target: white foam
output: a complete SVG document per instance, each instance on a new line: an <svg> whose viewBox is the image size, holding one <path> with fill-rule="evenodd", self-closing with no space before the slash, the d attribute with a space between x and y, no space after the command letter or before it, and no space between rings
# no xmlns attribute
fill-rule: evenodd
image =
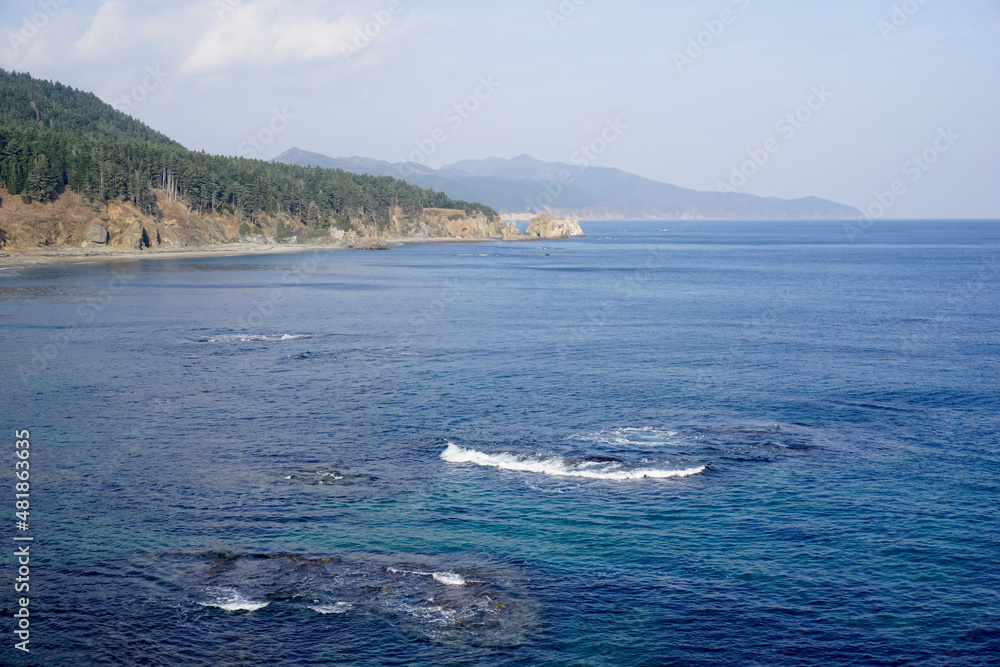
<svg viewBox="0 0 1000 667"><path fill-rule="evenodd" d="M243 596L237 591L233 589L225 589L218 592L219 598L210 602L197 602L201 606L218 608L227 611L255 611L268 606L269 602L261 602L252 600Z"/></svg>
<svg viewBox="0 0 1000 667"><path fill-rule="evenodd" d="M446 572L433 572L417 571L401 570L390 567L386 567L388 572L396 574L410 574L422 576L427 576L431 577L437 581L444 584L454 586L463 586L469 582L459 574L450 571Z"/></svg>
<svg viewBox="0 0 1000 667"><path fill-rule="evenodd" d="M489 454L461 447L449 442L447 447L440 455L442 459L450 463L470 463L482 466L515 471L530 472L555 476L624 481L651 478L670 478L685 477L701 473L707 468L703 465L698 467L678 470L670 470L650 468L623 469L621 462L600 463L596 466L583 465L552 457L525 457L507 453Z"/></svg>
<svg viewBox="0 0 1000 667"><path fill-rule="evenodd" d="M333 605L324 605L310 606L309 609L318 613L326 615L333 614L341 614L345 613L351 609L352 605L346 602L338 602Z"/></svg>
<svg viewBox="0 0 1000 667"><path fill-rule="evenodd" d="M464 586L467 582L463 577L453 572L435 572L430 575L436 580L447 585L456 586Z"/></svg>
<svg viewBox="0 0 1000 667"><path fill-rule="evenodd" d="M589 442L595 442L618 445L660 445L674 442L678 432L670 430L645 426L643 427L629 427L619 428L583 435L569 436L568 439Z"/></svg>
<svg viewBox="0 0 1000 667"><path fill-rule="evenodd" d="M277 342L304 339L310 338L312 336L301 334L261 334L251 333L249 334L230 334L196 339L196 342L207 343L238 343L236 344Z"/></svg>

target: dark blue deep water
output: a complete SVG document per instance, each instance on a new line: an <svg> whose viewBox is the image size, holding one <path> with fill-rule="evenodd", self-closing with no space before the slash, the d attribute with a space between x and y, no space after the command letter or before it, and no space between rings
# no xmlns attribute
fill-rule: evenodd
<svg viewBox="0 0 1000 667"><path fill-rule="evenodd" d="M612 223L585 224L588 238L558 242L411 245L380 253L346 251L207 259L164 259L0 271L0 396L3 408L2 504L10 514L0 554L3 665L995 665L1000 655L1000 223L880 222L851 242L839 223ZM14 650L14 429L31 431L31 655Z"/></svg>

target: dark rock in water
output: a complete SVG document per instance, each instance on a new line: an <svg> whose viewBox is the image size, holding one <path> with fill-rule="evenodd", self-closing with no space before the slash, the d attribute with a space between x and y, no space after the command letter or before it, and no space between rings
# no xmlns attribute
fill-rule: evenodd
<svg viewBox="0 0 1000 667"><path fill-rule="evenodd" d="M352 243L351 248L359 250L388 250L389 246L386 240L382 238L365 237L357 240Z"/></svg>
<svg viewBox="0 0 1000 667"><path fill-rule="evenodd" d="M624 461L618 458L611 456L595 455L597 456L587 456L580 459L579 462L584 463L594 462L595 463L624 463Z"/></svg>

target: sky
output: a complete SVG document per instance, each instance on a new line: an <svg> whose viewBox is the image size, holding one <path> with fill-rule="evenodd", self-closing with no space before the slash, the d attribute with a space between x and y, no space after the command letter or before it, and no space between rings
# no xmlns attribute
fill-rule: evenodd
<svg viewBox="0 0 1000 667"><path fill-rule="evenodd" d="M787 198L817 196L858 207L878 218L1000 218L1000 0L503 0L386 0L330 2L297 0L6 0L0 6L0 66L87 90L188 147L210 153L271 159L292 146L336 157L361 156L394 161L411 159L436 168L461 160L528 155L550 162L585 161L689 188L732 191Z"/></svg>

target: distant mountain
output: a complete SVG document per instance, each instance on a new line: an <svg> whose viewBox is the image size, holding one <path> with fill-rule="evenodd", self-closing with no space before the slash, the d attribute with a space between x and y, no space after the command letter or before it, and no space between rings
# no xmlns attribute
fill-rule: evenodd
<svg viewBox="0 0 1000 667"><path fill-rule="evenodd" d="M327 167L355 173L401 178L421 187L443 192L452 198L481 202L508 216L543 213L586 219L854 219L861 213L857 209L815 197L792 199L767 198L746 194L697 191L655 181L612 168L600 167L582 167L561 163L546 163L525 154L512 159L492 158L462 161L436 170L415 162L395 163L359 157L334 158L293 148L276 157L274 161L293 165Z"/></svg>

